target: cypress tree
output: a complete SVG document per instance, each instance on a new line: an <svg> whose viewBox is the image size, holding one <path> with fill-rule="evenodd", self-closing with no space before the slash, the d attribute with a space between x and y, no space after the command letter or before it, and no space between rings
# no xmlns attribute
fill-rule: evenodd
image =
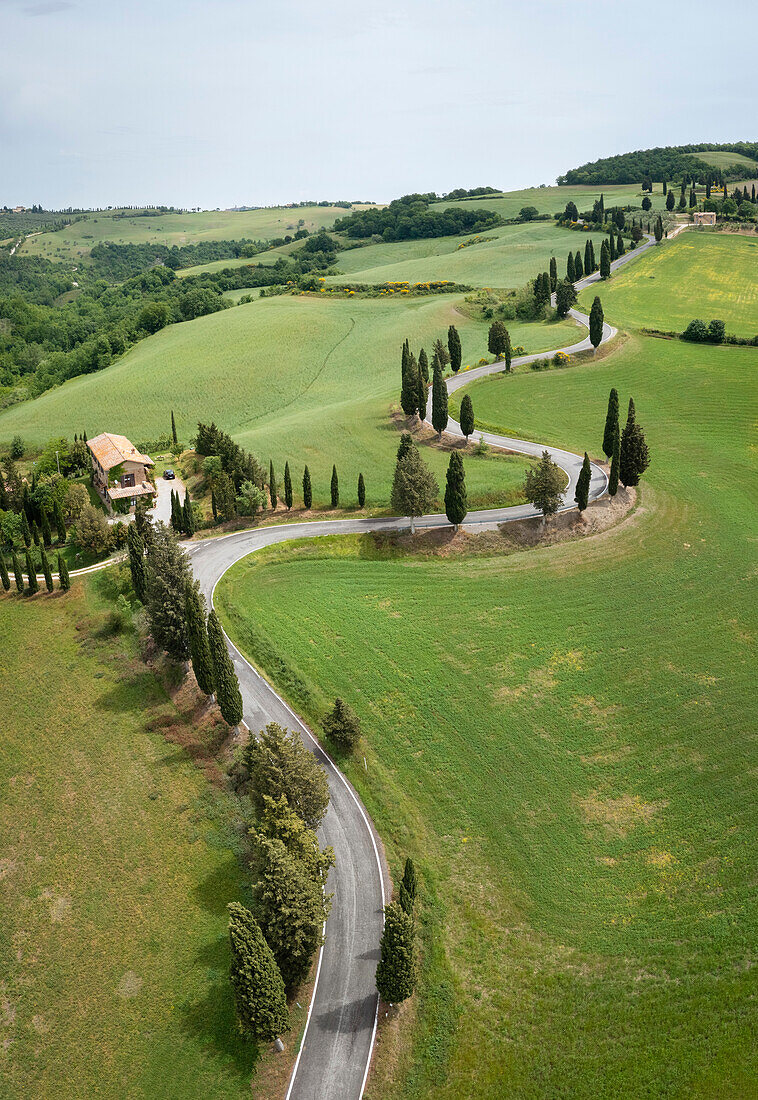
<svg viewBox="0 0 758 1100"><path fill-rule="evenodd" d="M400 403L406 417L412 417L418 410L418 366L413 355L409 354L403 375Z"/></svg>
<svg viewBox="0 0 758 1100"><path fill-rule="evenodd" d="M398 902L400 906L407 915L412 918L413 916L413 902L403 882L401 881L398 888Z"/></svg>
<svg viewBox="0 0 758 1100"><path fill-rule="evenodd" d="M10 506L4 476L0 471L0 510L4 511L8 511Z"/></svg>
<svg viewBox="0 0 758 1100"><path fill-rule="evenodd" d="M610 390L604 430L602 449L607 458L610 458L613 450L615 436L618 431L619 423L619 404L618 393L615 387Z"/></svg>
<svg viewBox="0 0 758 1100"><path fill-rule="evenodd" d="M57 499L54 503L54 518L58 539L59 546L65 544L67 535L64 517L61 506Z"/></svg>
<svg viewBox="0 0 758 1100"><path fill-rule="evenodd" d="M215 495L215 491L211 488L211 503L212 515L214 522L218 520L218 511L216 499Z"/></svg>
<svg viewBox="0 0 758 1100"><path fill-rule="evenodd" d="M10 588L10 579L4 557L1 551L0 554L0 582L2 583L3 589L7 592Z"/></svg>
<svg viewBox="0 0 758 1100"><path fill-rule="evenodd" d="M48 592L53 592L53 579L50 564L44 545L41 550L41 567L45 580L46 587Z"/></svg>
<svg viewBox="0 0 758 1100"><path fill-rule="evenodd" d="M460 370L462 359L462 351L459 333L454 325L450 325L448 331L448 348L450 359L451 370L456 373ZM424 381L428 381L428 371Z"/></svg>
<svg viewBox="0 0 758 1100"><path fill-rule="evenodd" d="M67 592L70 588L70 578L68 568L62 554L58 552L58 560L57 560L59 580L59 586L61 591Z"/></svg>
<svg viewBox="0 0 758 1100"><path fill-rule="evenodd" d="M475 423L474 418L473 407L470 395L466 393L462 400L460 408L460 427L468 443L469 436L473 433Z"/></svg>
<svg viewBox="0 0 758 1100"><path fill-rule="evenodd" d="M669 212L674 210L675 202L675 195L672 189L667 193L666 203L666 207Z"/></svg>
<svg viewBox="0 0 758 1100"><path fill-rule="evenodd" d="M665 179L662 182L662 191L663 195L667 195L667 183Z"/></svg>
<svg viewBox="0 0 758 1100"><path fill-rule="evenodd" d="M594 269L591 245L592 243L590 238L588 238L585 243L584 258L584 272L585 276L591 275Z"/></svg>
<svg viewBox="0 0 758 1100"><path fill-rule="evenodd" d="M417 383L418 393L417 400L419 421L422 422L426 419L427 411L427 405L428 393L427 388L420 366L417 369Z"/></svg>
<svg viewBox="0 0 758 1100"><path fill-rule="evenodd" d="M24 587L23 576L21 567L15 549L12 552L12 566L16 587L19 594L23 593Z"/></svg>
<svg viewBox="0 0 758 1100"><path fill-rule="evenodd" d="M399 460L407 454L413 449L414 445L411 435L407 432L401 433L401 437L396 454L396 461Z"/></svg>
<svg viewBox="0 0 758 1100"><path fill-rule="evenodd" d="M620 458L620 435L617 423L614 434L613 447L609 478L608 492L611 497L615 496L618 490Z"/></svg>
<svg viewBox="0 0 758 1100"><path fill-rule="evenodd" d="M200 690L207 696L212 695L215 689L213 660L211 654L205 615L202 598L196 581L187 580L185 587L185 614L192 667Z"/></svg>
<svg viewBox="0 0 758 1100"><path fill-rule="evenodd" d="M586 509L588 502L591 479L591 465L587 454L585 451L583 464L577 482L575 494L575 501L580 512Z"/></svg>
<svg viewBox="0 0 758 1100"><path fill-rule="evenodd" d="M195 532L194 515L192 509L189 491L186 489L184 503L182 509L182 521L184 533L190 538Z"/></svg>
<svg viewBox="0 0 758 1100"><path fill-rule="evenodd" d="M404 871L402 878L401 883L405 888L413 904L417 895L417 881L414 864L410 857L405 860Z"/></svg>
<svg viewBox="0 0 758 1100"><path fill-rule="evenodd" d="M612 262L616 259L616 255L615 238L612 232L608 236L608 242L610 257L610 261Z"/></svg>
<svg viewBox="0 0 758 1100"><path fill-rule="evenodd" d="M363 474L359 473L357 490L358 498L358 504L360 508L363 508L365 504L365 484Z"/></svg>
<svg viewBox="0 0 758 1100"><path fill-rule="evenodd" d="M341 698L337 698L333 708L323 721L323 727L326 734L340 746L348 750L352 749L358 741L360 734L360 723L358 717L349 705L344 702Z"/></svg>
<svg viewBox="0 0 758 1100"><path fill-rule="evenodd" d="M617 256L623 256L625 253L625 247L622 235L619 233L617 238L616 249Z"/></svg>
<svg viewBox="0 0 758 1100"><path fill-rule="evenodd" d="M231 954L230 979L234 994L238 1026L243 1036L262 1042L270 1042L289 1029L289 1017L285 989L282 977L271 950L264 938L259 925L250 911L239 903L233 902L228 905Z"/></svg>
<svg viewBox="0 0 758 1100"><path fill-rule="evenodd" d="M583 278L584 274L581 255L579 250L576 251L574 262L575 281L577 281Z"/></svg>
<svg viewBox="0 0 758 1100"><path fill-rule="evenodd" d="M575 274L574 257L573 253L570 251L567 261L567 272L566 279L573 284L576 280Z"/></svg>
<svg viewBox="0 0 758 1100"><path fill-rule="evenodd" d="M447 473L446 487L444 499L446 515L450 523L454 525L456 533L467 513L467 497L463 461L460 452L456 450L451 453Z"/></svg>
<svg viewBox="0 0 758 1100"><path fill-rule="evenodd" d="M633 399L630 398L626 425L621 436L620 449L619 478L625 487L636 486L639 482L640 477L648 467L650 460L648 448L641 428L636 421L636 413Z"/></svg>
<svg viewBox="0 0 758 1100"><path fill-rule="evenodd" d="M421 348L419 355L418 364L420 373L425 383L429 383L429 367L427 354L424 348Z"/></svg>
<svg viewBox="0 0 758 1100"><path fill-rule="evenodd" d="M335 464L333 466L330 489L331 499L331 507L335 508L339 507L339 488L338 477Z"/></svg>
<svg viewBox="0 0 758 1100"><path fill-rule="evenodd" d="M663 237L663 229L662 220L660 214L655 222L654 229L654 234L656 243L660 243Z"/></svg>
<svg viewBox="0 0 758 1100"><path fill-rule="evenodd" d="M21 528L22 538L25 548L30 548L32 543L30 528L26 512L22 509L20 514L21 518Z"/></svg>
<svg viewBox="0 0 758 1100"><path fill-rule="evenodd" d="M557 282L557 264L555 256L551 256L549 266L550 283L551 293L556 290Z"/></svg>
<svg viewBox="0 0 758 1100"><path fill-rule="evenodd" d="M222 630L215 610L211 610L207 622L207 632L213 668L213 680L218 704L223 718L229 726L236 727L243 719L243 704L236 673L227 649Z"/></svg>
<svg viewBox="0 0 758 1100"><path fill-rule="evenodd" d="M611 264L610 250L607 239L604 239L602 243L600 257L600 275L601 279L606 279L610 277L611 271L610 263Z"/></svg>
<svg viewBox="0 0 758 1100"><path fill-rule="evenodd" d="M435 363L433 376L432 391L432 424L441 439L442 432L446 429L448 421L448 393L442 375L442 370L439 363Z"/></svg>
<svg viewBox="0 0 758 1100"><path fill-rule="evenodd" d="M172 409L171 414L171 429L173 445L175 448L178 447L178 443L177 436L174 413Z"/></svg>
<svg viewBox="0 0 758 1100"><path fill-rule="evenodd" d="M135 594L141 603L145 602L146 579L145 568L145 546L135 524L130 524L127 531L127 544L132 584Z"/></svg>
<svg viewBox="0 0 758 1100"><path fill-rule="evenodd" d="M304 507L307 511L311 508L312 502L312 491L311 480L308 467L306 464L304 471L302 485L303 483L303 493Z"/></svg>
<svg viewBox="0 0 758 1100"><path fill-rule="evenodd" d="M171 527L176 533L181 533L183 529L183 516L181 506L179 502L178 492L172 489L171 494Z"/></svg>
<svg viewBox="0 0 758 1100"><path fill-rule="evenodd" d="M272 460L270 460L269 475L269 495L272 509L276 509L278 500L277 493L277 489L274 469Z"/></svg>
<svg viewBox="0 0 758 1100"><path fill-rule="evenodd" d="M596 296L592 305L589 318L589 337L595 351L602 340L604 321L604 314L599 296ZM605 248L605 242L603 247Z"/></svg>
<svg viewBox="0 0 758 1100"><path fill-rule="evenodd" d="M752 185L751 198L751 202L754 203L756 202L756 193L755 184Z"/></svg>
<svg viewBox="0 0 758 1100"><path fill-rule="evenodd" d="M39 587L36 572L36 567L33 562L31 554L31 550L27 548L25 552L26 562L27 584L28 592L31 594L37 593Z"/></svg>
<svg viewBox="0 0 758 1100"><path fill-rule="evenodd" d="M32 521L31 526L31 532L33 544L38 547L40 544L40 536L38 528L36 522Z"/></svg>
<svg viewBox="0 0 758 1100"><path fill-rule="evenodd" d="M385 924L381 942L381 955L376 974L376 985L382 999L391 1004L401 1003L413 993L416 979L416 965L413 921L398 903L390 902L385 908Z"/></svg>
<svg viewBox="0 0 758 1100"><path fill-rule="evenodd" d="M284 479L284 500L288 511L292 508L293 500L293 493L291 475L288 461L285 462Z"/></svg>

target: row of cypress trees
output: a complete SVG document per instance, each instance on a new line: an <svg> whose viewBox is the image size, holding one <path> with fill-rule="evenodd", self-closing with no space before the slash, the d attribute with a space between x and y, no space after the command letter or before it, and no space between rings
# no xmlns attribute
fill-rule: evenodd
<svg viewBox="0 0 758 1100"><path fill-rule="evenodd" d="M195 532L195 520L191 504L189 490L185 490L184 504L180 504L178 492L172 489L171 494L171 526L176 533L191 537Z"/></svg>
<svg viewBox="0 0 758 1100"><path fill-rule="evenodd" d="M627 419L624 429L620 432L619 413L619 399L617 389L612 387L609 397L603 437L603 451L611 463L609 479L609 494L613 497L617 494L619 481L626 487L638 485L640 478L650 464L650 456L643 430L636 420L636 411L633 399L629 399Z"/></svg>
<svg viewBox="0 0 758 1100"><path fill-rule="evenodd" d="M309 467L305 465L302 480L303 505L306 510L310 510L312 506L312 482ZM294 498L290 470L288 460L285 464L284 477L284 504L289 511L292 507ZM339 479L335 463L333 467L330 484L330 499L332 508L338 508L340 503ZM269 495L272 508L276 509L279 498L276 477L272 460L270 461L269 476ZM358 507L363 508L365 504L366 492L364 475L360 472L358 477L357 488Z"/></svg>
<svg viewBox="0 0 758 1100"><path fill-rule="evenodd" d="M24 547L28 549L33 545L37 546L41 544L48 550L52 547L53 539L50 518L44 508L40 508L40 521L38 526L34 518L30 519L27 509L23 506L20 511L21 535ZM53 506L53 522L55 526L57 537L56 541L59 546L65 545L67 537L67 530L62 510L60 503L56 500Z"/></svg>
<svg viewBox="0 0 758 1100"><path fill-rule="evenodd" d="M24 574L15 548L11 554L11 570L13 574L17 592L22 595L26 591L28 595L34 595L39 589L39 584L36 564L33 559L31 548L25 547L25 560L26 582L24 580ZM51 593L54 589L54 579L46 549L43 545L40 549L40 565L44 578L47 591ZM60 551L57 556L59 587L64 592L70 590L70 577L68 567ZM8 568L4 555L0 552L0 582L6 592L10 590L11 584Z"/></svg>

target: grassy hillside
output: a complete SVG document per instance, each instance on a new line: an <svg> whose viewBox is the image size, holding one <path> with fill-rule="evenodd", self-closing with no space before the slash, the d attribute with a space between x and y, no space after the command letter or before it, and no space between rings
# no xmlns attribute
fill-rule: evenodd
<svg viewBox="0 0 758 1100"><path fill-rule="evenodd" d="M111 637L103 630L104 608L95 576L62 597L0 598L0 675L5 686L13 685L13 705L4 707L0 759L0 907L2 911L2 1096L8 1100L46 1100L53 1096L90 1100L94 1096L184 1100L211 1096L237 1100L250 1095L251 1050L236 1038L231 992L227 982L226 902L245 897L230 822L232 811L180 746L191 742L194 732L137 657L132 637Z"/></svg>
<svg viewBox="0 0 758 1100"><path fill-rule="evenodd" d="M579 210L592 209L593 203L603 192L606 207L617 205L640 205L643 195L640 183L607 186L581 185L568 185L532 188L469 200L444 201L434 205L432 209L458 205L494 210L506 218L516 217L523 206L535 206L539 213L554 214L564 209L567 202L573 201ZM654 205L663 206L665 202L659 183L652 196Z"/></svg>
<svg viewBox="0 0 758 1100"><path fill-rule="evenodd" d="M536 222L490 230L479 235L479 242L463 247L465 242L475 240L474 236L452 237L372 245L339 253L337 266L345 275L329 277L327 283L350 281L372 283L407 280L413 282L442 279L475 286L518 287L541 271L548 268L550 257L554 255L563 274L569 250L583 250L586 235L558 227L552 222ZM603 234L592 234L598 254Z"/></svg>
<svg viewBox="0 0 758 1100"><path fill-rule="evenodd" d="M382 1045L369 1096L460 1097L631 1096L703 1098L752 1096L758 1064L750 1030L757 980L747 961L758 930L752 896L757 838L751 765L756 712L752 680L756 626L750 440L755 355L749 350L694 347L634 339L615 355L571 370L476 383L471 390L476 410L504 428L578 449L599 447L609 386L633 395L654 455L638 512L623 526L599 538L506 557L427 560L381 555L370 539L345 541L251 557L228 574L217 590L228 629L254 658L261 637L273 640L273 653L300 674L313 695L295 700L308 714L337 694L349 700L363 720L367 766L348 766L397 867L409 852L423 869L425 969L412 1048Z"/></svg>
<svg viewBox="0 0 758 1100"><path fill-rule="evenodd" d="M637 261L622 268L600 292L606 316L627 325L682 331L693 318L724 319L728 332L743 336L752 336L758 333L758 239L688 230L671 242L650 250ZM580 294L580 304L588 310L597 291L597 286Z"/></svg>
<svg viewBox="0 0 758 1100"><path fill-rule="evenodd" d="M758 162L741 154L727 151L705 151L707 152L695 153L686 155L717 168L724 169L734 166L739 166L745 170L746 178L754 178L758 173Z"/></svg>
<svg viewBox="0 0 758 1100"><path fill-rule="evenodd" d="M169 214L141 217L128 216L128 212L113 211L97 212L85 215L83 219L55 233L41 233L27 239L22 248L21 253L40 255L52 260L72 258L86 254L94 245L102 241L112 241L116 243L160 243L168 246L191 244L206 240L229 239L269 239L294 233L301 223L310 231L331 226L336 218L347 213L343 208L314 206L293 208L281 207L238 212L224 211L205 211L197 213Z"/></svg>
<svg viewBox="0 0 758 1100"><path fill-rule="evenodd" d="M487 324L463 317L456 308L461 299L447 296L393 300L326 300L314 297L284 297L266 299L166 329L141 343L116 364L96 374L80 377L30 403L13 407L0 414L0 439L19 433L28 443L41 443L53 436L86 430L90 437L102 430L118 431L136 440L157 438L168 426L173 408L180 437L186 441L196 430L197 419L212 419L265 461L272 457L280 470L288 458L298 479L307 461L313 477L314 500L318 505L328 499L332 463L337 462L346 502L354 499L359 471L365 474L369 506L382 508L388 501L398 435L389 418L390 405L399 401L399 360L402 341L411 334L430 350L435 337L445 338L450 322L460 327L465 365L487 354ZM472 489L481 500L504 499L522 479L522 459L472 459ZM572 321L563 324L511 325L512 340L532 350L560 346L582 337ZM441 479L448 456L438 451L429 458Z"/></svg>

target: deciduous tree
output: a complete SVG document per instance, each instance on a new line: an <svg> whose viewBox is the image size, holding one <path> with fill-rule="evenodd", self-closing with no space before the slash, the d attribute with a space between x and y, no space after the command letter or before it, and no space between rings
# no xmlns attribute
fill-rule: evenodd
<svg viewBox="0 0 758 1100"><path fill-rule="evenodd" d="M544 526L547 516L555 514L562 503L563 497L563 475L559 467L552 462L549 452L545 449L538 464L528 470L525 477L524 488L526 499L542 512Z"/></svg>
<svg viewBox="0 0 758 1100"><path fill-rule="evenodd" d="M60 502L55 498L53 509L53 514L59 546L65 543L67 534L65 522Z"/></svg>

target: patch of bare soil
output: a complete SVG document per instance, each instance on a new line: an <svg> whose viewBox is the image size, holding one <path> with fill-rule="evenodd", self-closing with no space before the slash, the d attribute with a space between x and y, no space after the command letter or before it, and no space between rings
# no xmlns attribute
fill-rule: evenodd
<svg viewBox="0 0 758 1100"><path fill-rule="evenodd" d="M399 407L393 407L390 414L392 422L400 432L408 431L416 443L425 445L444 452L457 450L466 455L474 455L478 447L478 443L473 435L468 443L462 438L443 431L441 439L435 430L426 422L420 421L418 417L408 418ZM494 446L487 444L487 451L492 453L515 455L520 452Z"/></svg>

